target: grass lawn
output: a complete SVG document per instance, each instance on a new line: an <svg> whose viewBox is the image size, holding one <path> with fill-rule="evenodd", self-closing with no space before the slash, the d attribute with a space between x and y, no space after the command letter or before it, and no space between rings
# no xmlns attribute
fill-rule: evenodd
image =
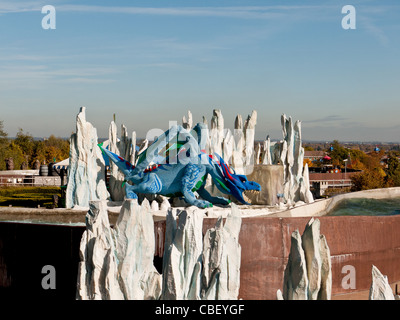
<svg viewBox="0 0 400 320"><path fill-rule="evenodd" d="M61 187L0 187L0 206L4 206L27 207L34 208L39 206L42 207L53 207L53 195L57 195L61 199Z"/></svg>

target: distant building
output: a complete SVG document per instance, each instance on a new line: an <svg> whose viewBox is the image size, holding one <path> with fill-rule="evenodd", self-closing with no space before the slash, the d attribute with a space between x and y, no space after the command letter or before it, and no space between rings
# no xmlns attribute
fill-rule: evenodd
<svg viewBox="0 0 400 320"><path fill-rule="evenodd" d="M322 159L328 154L324 151L305 151L304 154L304 159L307 159L313 162L317 160L317 161Z"/></svg>
<svg viewBox="0 0 400 320"><path fill-rule="evenodd" d="M352 186L351 177L352 176L360 173L361 171L350 170L345 172L343 170L336 168L322 172L309 172L310 188L311 188L315 198L319 198L319 197L323 196L328 188L348 188Z"/></svg>

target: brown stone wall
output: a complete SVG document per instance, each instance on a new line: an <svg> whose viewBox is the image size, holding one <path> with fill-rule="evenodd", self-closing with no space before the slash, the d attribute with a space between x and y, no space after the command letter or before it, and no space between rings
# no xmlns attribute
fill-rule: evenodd
<svg viewBox="0 0 400 320"><path fill-rule="evenodd" d="M373 217L357 216L319 217L321 224L321 234L325 234L332 258L332 295L344 294L356 291L368 290L371 284L371 272L372 264L376 265L382 273L388 276L389 282L395 282L400 280L400 216ZM241 281L240 298L247 299L276 299L276 289L282 289L283 275L289 253L291 233L297 228L302 235L306 224L311 219L307 217L291 218L247 218L242 220L242 228L239 241L242 247ZM342 268L346 265L354 266L356 274L356 289L342 289L342 280L347 274L342 272Z"/></svg>
<svg viewBox="0 0 400 320"><path fill-rule="evenodd" d="M325 235L331 253L332 263L332 297L369 290L371 283L371 272L372 264L376 265L384 275L388 276L389 282L393 283L400 280L400 216L347 216L327 217L319 217L321 224L321 234ZM266 300L276 299L276 289L282 289L284 271L289 254L291 233L297 229L302 233L310 217L271 218L265 217L259 218L243 218L239 239L242 249L240 293L238 297L247 300ZM343 289L342 280L348 273L342 273L342 268L347 265L355 267L356 283L356 289ZM204 219L204 230L214 226L216 219Z"/></svg>

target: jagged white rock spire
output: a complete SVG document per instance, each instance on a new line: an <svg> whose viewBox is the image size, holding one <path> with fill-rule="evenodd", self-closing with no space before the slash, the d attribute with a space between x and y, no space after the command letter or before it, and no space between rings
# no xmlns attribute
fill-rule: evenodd
<svg viewBox="0 0 400 320"><path fill-rule="evenodd" d="M369 300L395 300L395 298L392 290L388 282L388 280L387 276L383 275L375 265L373 265L372 268L372 281L369 293Z"/></svg>
<svg viewBox="0 0 400 320"><path fill-rule="evenodd" d="M325 236L320 234L320 220L312 218L307 224L301 237L298 229L293 232L291 238L291 247L286 268L284 274L283 293L278 289L277 296L278 299L291 300L331 300L332 284L331 261L329 248Z"/></svg>
<svg viewBox="0 0 400 320"><path fill-rule="evenodd" d="M138 205L137 199L126 199L123 204L115 227L111 228L109 222L106 201L94 201L90 203L90 209L86 216L86 223L87 227L81 239L80 250L80 261L78 270L77 299L86 300L111 300L115 299L124 300L159 299L161 292L161 276L154 267L153 262L155 246L154 223L147 200L143 201L142 206Z"/></svg>
<svg viewBox="0 0 400 320"><path fill-rule="evenodd" d="M97 130L90 122L86 121L85 107L81 107L76 119L76 133L72 134L70 140L70 151L68 175L68 182L66 192L66 208L72 208L76 206L85 207L89 207L89 201L104 200L108 198L109 194L106 187L105 176L105 163L98 145Z"/></svg>
<svg viewBox="0 0 400 320"><path fill-rule="evenodd" d="M293 123L292 118L282 114L281 121L283 140L276 143L271 143L269 137L264 141L262 155L261 153L262 164L281 164L284 168L284 180L283 182L284 198L286 202L289 206L294 204L299 201L310 203L314 202L314 201L310 188L308 165L303 166L304 154L304 149L302 146L301 121L298 120Z"/></svg>
<svg viewBox="0 0 400 320"><path fill-rule="evenodd" d="M120 138L117 137L117 128L116 123L112 121L109 128L109 150L114 153L129 161L134 165L135 163L135 156L136 134L134 131L132 134L132 138L129 138L127 129L125 125L121 125L121 131ZM124 175L113 161L110 161L110 171L109 188L112 201L123 201L125 196L125 190L123 186L123 183L125 179Z"/></svg>

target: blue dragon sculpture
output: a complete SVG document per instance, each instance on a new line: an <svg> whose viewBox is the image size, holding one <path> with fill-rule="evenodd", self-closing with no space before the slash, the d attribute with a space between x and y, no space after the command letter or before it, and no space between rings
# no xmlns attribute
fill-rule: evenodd
<svg viewBox="0 0 400 320"><path fill-rule="evenodd" d="M125 175L125 183L126 198L137 199L137 193L144 193L159 194L170 197L183 196L189 204L202 208L211 207L215 204L228 205L231 201L222 197L212 196L205 188L207 175L210 175L215 185L223 194L232 195L242 204L250 204L249 198L245 195L246 191L258 192L262 189L259 184L248 180L246 176L237 174L228 166L220 156L208 155L204 149L208 130L204 123L198 123L190 132L179 125L172 126L165 133L161 135L143 152L139 156L136 166L116 154L111 152L99 145L103 153L111 159ZM197 192L202 199L197 199L193 192Z"/></svg>

